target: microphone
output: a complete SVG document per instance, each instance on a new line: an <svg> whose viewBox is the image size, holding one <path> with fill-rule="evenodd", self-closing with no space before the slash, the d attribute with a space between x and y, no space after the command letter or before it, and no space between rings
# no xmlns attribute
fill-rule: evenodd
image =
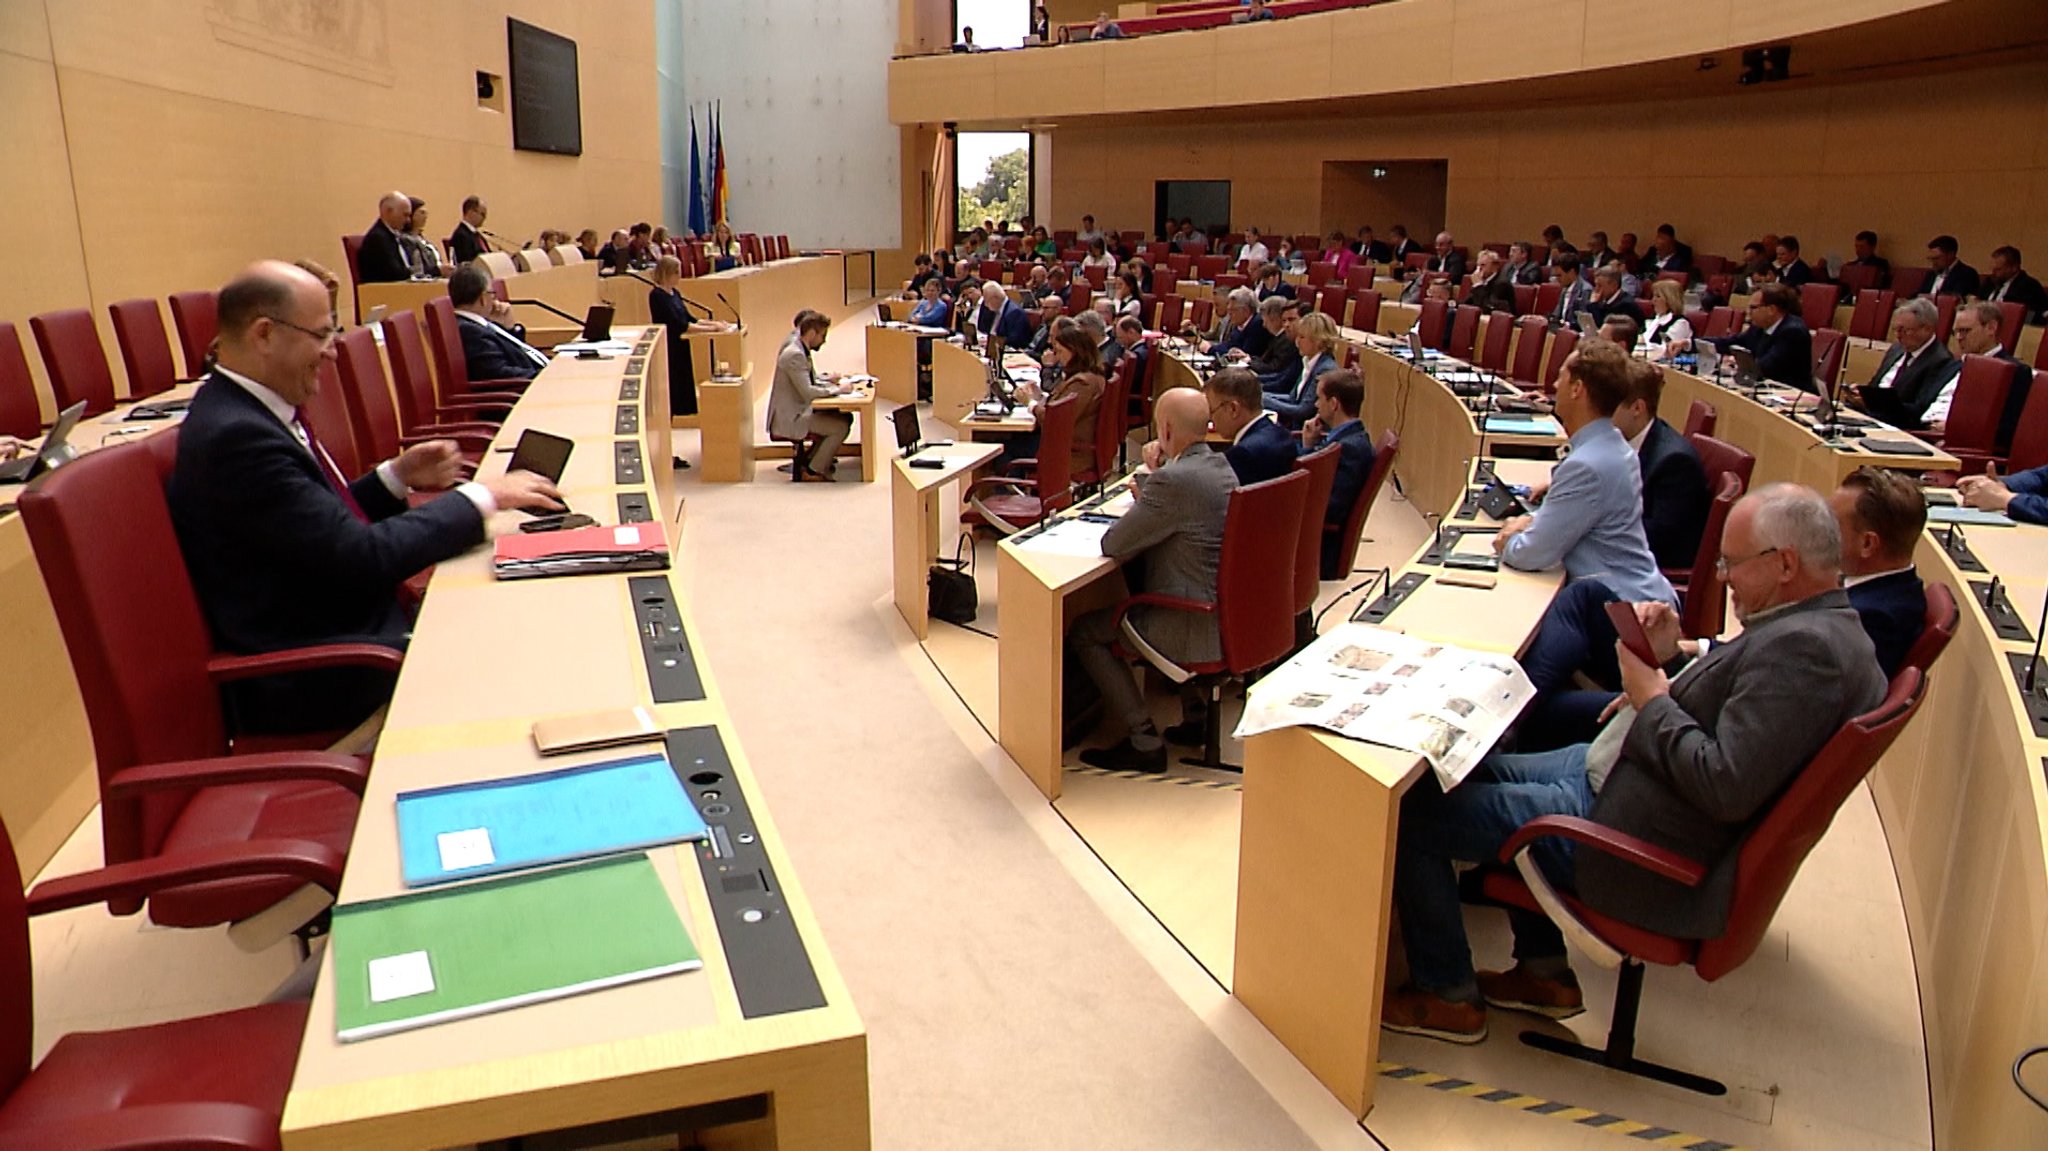
<svg viewBox="0 0 2048 1151"><path fill-rule="evenodd" d="M2023 695L2031 697L2035 690L2037 672L2040 664L2044 646L2044 638L2048 638L2048 596L2044 596L2043 608L2035 630L2036 639L2021 686Z"/></svg>
<svg viewBox="0 0 2048 1151"><path fill-rule="evenodd" d="M504 246L507 242L495 233L479 227L473 227L479 234Z"/></svg>
<svg viewBox="0 0 2048 1151"><path fill-rule="evenodd" d="M714 295L733 313L735 326L743 326L743 321L741 318L739 309L728 300L722 293L714 290Z"/></svg>
<svg viewBox="0 0 2048 1151"><path fill-rule="evenodd" d="M512 305L521 305L537 307L555 316L574 322L580 326L585 322L584 317L579 317L538 299L506 299L504 303Z"/></svg>

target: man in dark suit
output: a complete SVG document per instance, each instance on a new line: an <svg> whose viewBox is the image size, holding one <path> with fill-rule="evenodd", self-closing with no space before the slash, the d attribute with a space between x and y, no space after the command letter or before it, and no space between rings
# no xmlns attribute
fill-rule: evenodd
<svg viewBox="0 0 2048 1151"><path fill-rule="evenodd" d="M2039 280L2024 271L2021 252L2015 247L2008 245L1996 248L1992 254L1990 276L1982 284L1984 301L1995 303L2018 303L2026 309L2025 323L2036 323L2048 308L2048 293Z"/></svg>
<svg viewBox="0 0 2048 1151"><path fill-rule="evenodd" d="M1887 349L1871 381L1856 388L1856 397L1866 412L1897 427L1914 431L1924 426L1923 415L1955 373L1960 364L1941 341L1935 338L1938 313L1934 304L1922 296L1901 303L1893 312L1894 343Z"/></svg>
<svg viewBox="0 0 2048 1151"><path fill-rule="evenodd" d="M1395 224L1390 230L1389 262L1394 265L1395 272L1398 276L1408 256L1423 251L1421 245L1411 238L1403 225Z"/></svg>
<svg viewBox="0 0 2048 1151"><path fill-rule="evenodd" d="M1863 467L1850 474L1828 499L1843 538L1843 578L1849 599L1874 646L1879 666L1887 678L1896 675L1925 625L1926 599L1923 585L1914 567L1914 551L1926 525L1926 504L1918 485L1899 472Z"/></svg>
<svg viewBox="0 0 2048 1151"><path fill-rule="evenodd" d="M548 364L546 355L527 344L517 335L493 322L492 314L497 303L492 292L490 275L481 265L466 263L458 266L449 281L449 295L455 311L469 378L473 381L490 380L530 380Z"/></svg>
<svg viewBox="0 0 2048 1151"><path fill-rule="evenodd" d="M229 653L259 653L327 643L362 642L403 650L412 622L398 595L403 580L485 541L485 520L499 509L555 508L557 494L551 483L526 471L460 485L460 455L449 440L420 444L349 483L297 416L320 385L320 370L335 355L326 292L314 277L290 265L268 261L246 271L220 291L218 365L199 389L183 423L167 497L180 544L216 644ZM242 728L269 732L300 732L352 727L383 702L392 686L384 673L342 669L260 679L237 685L233 700ZM413 491L452 488L457 490L409 511L407 497Z"/></svg>
<svg viewBox="0 0 2048 1151"><path fill-rule="evenodd" d="M1620 315L1630 317L1639 332L1644 321L1640 305L1623 291L1622 276L1618 269L1602 266L1593 273L1593 293L1583 307L1593 315L1596 325L1603 324L1609 316Z"/></svg>
<svg viewBox="0 0 2048 1151"><path fill-rule="evenodd" d="M1929 241L1927 248L1927 262L1934 271L1923 292L1928 296L1951 295L1967 298L1979 295L1980 277L1976 270L1958 259L1959 244L1953 235L1942 234Z"/></svg>
<svg viewBox="0 0 2048 1151"><path fill-rule="evenodd" d="M1129 356L1134 362L1130 377L1134 393L1140 388L1150 386L1147 373L1153 350L1144 337L1143 323L1134 317L1119 317L1111 331L1111 341L1119 349L1117 359Z"/></svg>
<svg viewBox="0 0 2048 1151"><path fill-rule="evenodd" d="M1576 312L1584 310L1590 295L1590 287L1580 275L1578 257L1575 252L1564 252L1554 256L1549 265L1553 276L1560 289L1558 300L1547 317L1552 328L1575 326Z"/></svg>
<svg viewBox="0 0 2048 1151"><path fill-rule="evenodd" d="M1998 305L1982 301L1960 305L1953 318L1951 336L1958 358L1978 356L2001 362L2009 369L2011 376L2005 401L1995 433L1995 449L2003 454L2009 446L2031 387L2032 373L2002 343L2000 337L2001 311ZM1967 361L1951 374L1922 414L1924 425L1938 434L1944 434Z"/></svg>
<svg viewBox="0 0 2048 1151"><path fill-rule="evenodd" d="M1652 276L1664 272L1684 272L1690 274L1693 266L1693 253L1691 247L1677 241L1673 224L1659 224L1654 240L1649 272Z"/></svg>
<svg viewBox="0 0 2048 1151"><path fill-rule="evenodd" d="M1506 972L1474 972L1454 862L1495 863L1500 845L1529 819L1542 814L1572 815L1642 838L1701 866L1707 879L1690 887L1595 851L1572 851L1558 838L1537 842L1533 862L1548 885L1573 892L1594 910L1651 931L1695 940L1724 933L1735 884L1730 858L1756 819L1846 721L1876 705L1886 689L1870 641L1840 584L1842 540L1827 502L1809 489L1779 483L1747 495L1731 512L1721 539L1730 593L1742 633L1699 656L1674 680L1666 677L1685 659L1677 614L1667 603L1638 604L1636 611L1662 667L1619 653L1626 703L1592 742L1540 753L1490 756L1448 793L1428 773L1403 797L1393 887L1412 983L1385 994L1382 1027L1466 1044L1482 1041L1487 1032L1486 1005L1564 1019L1584 1009L1559 928L1541 913L1510 912L1516 965Z"/></svg>
<svg viewBox="0 0 2048 1151"><path fill-rule="evenodd" d="M1630 361L1629 396L1611 417L1617 429L1636 450L1642 474L1643 527L1647 541L1660 569L1690 569L1704 533L1711 497L1708 480L1697 451L1686 437L1657 415L1664 381L1662 369L1645 361Z"/></svg>
<svg viewBox="0 0 2048 1151"><path fill-rule="evenodd" d="M1582 267L1588 267L1597 270L1616 260L1615 254L1610 246L1608 234L1604 231L1596 230L1590 233L1588 246L1580 252Z"/></svg>
<svg viewBox="0 0 2048 1151"><path fill-rule="evenodd" d="M1262 387L1281 387L1296 380L1301 366L1301 354L1294 340L1294 324L1302 313L1297 301L1268 298L1260 304L1261 323L1273 334L1265 352L1252 358L1248 365L1261 382Z"/></svg>
<svg viewBox="0 0 2048 1151"><path fill-rule="evenodd" d="M1464 302L1480 308L1485 312L1503 312L1510 316L1515 314L1514 280L1506 271L1498 254L1490 249L1482 249L1476 259L1477 267L1474 273L1472 286Z"/></svg>
<svg viewBox="0 0 2048 1151"><path fill-rule="evenodd" d="M599 250L595 258L599 264L599 274L604 275L615 274L625 271L629 267L631 256L629 233L624 229L615 229L611 234L609 241Z"/></svg>
<svg viewBox="0 0 2048 1151"><path fill-rule="evenodd" d="M1264 353L1273 336L1266 330L1259 314L1259 306L1255 293L1248 287L1239 287L1231 290L1225 304L1223 320L1217 331L1215 340L1198 340L1197 347L1202 353L1222 358L1241 351L1246 358Z"/></svg>
<svg viewBox="0 0 2048 1151"><path fill-rule="evenodd" d="M1864 230L1857 233L1853 241L1853 258L1846 262L1845 267L1852 266L1873 268L1877 277L1876 282L1880 288L1890 281L1891 269L1889 261L1877 254L1878 236L1874 231Z"/></svg>
<svg viewBox="0 0 2048 1151"><path fill-rule="evenodd" d="M1434 251L1423 268L1426 272L1443 274L1453 286L1454 292L1460 288L1467 271L1466 258L1456 250L1453 235L1447 231L1438 233L1435 240Z"/></svg>
<svg viewBox="0 0 2048 1151"><path fill-rule="evenodd" d="M1136 503L1101 537L1102 554L1121 563L1142 555L1145 561L1141 591L1210 602L1216 599L1224 524L1231 494L1239 482L1228 461L1204 442L1210 425L1204 396L1192 389L1178 388L1161 393L1153 407L1158 439L1145 445L1142 454L1152 472L1138 484ZM1075 620L1066 644L1102 695L1107 715L1123 734L1114 745L1082 751L1082 761L1103 769L1163 773L1167 767L1167 738L1187 742L1195 716L1184 700L1184 721L1163 735L1151 720L1129 668L1116 649L1127 643L1113 608L1093 611ZM1132 627L1157 651L1175 661L1205 661L1220 658L1220 638L1214 616L1140 606L1129 615ZM1200 740L1198 721L1191 735Z"/></svg>
<svg viewBox="0 0 2048 1151"><path fill-rule="evenodd" d="M1315 451L1332 442L1340 446L1338 467L1323 518L1324 527L1320 555L1320 578L1335 579L1347 574L1336 570L1343 550L1343 537L1354 503L1361 498L1377 453L1360 416L1364 394L1363 380L1354 369L1336 369L1318 377L1314 417L1308 420L1301 431L1302 451Z"/></svg>
<svg viewBox="0 0 2048 1151"><path fill-rule="evenodd" d="M487 207L480 197L471 195L462 202L462 216L454 231L448 239L448 244L456 264L461 265L475 260L482 252L491 250L491 246L480 230L487 217Z"/></svg>
<svg viewBox="0 0 2048 1151"><path fill-rule="evenodd" d="M1775 246L1775 256L1772 267L1775 281L1795 289L1813 280L1812 269L1803 261L1799 240L1794 235L1786 235L1779 238Z"/></svg>
<svg viewBox="0 0 2048 1151"><path fill-rule="evenodd" d="M379 219L364 233L357 257L356 273L359 283L401 282L410 279L411 270L405 260L399 237L411 216L410 198L402 192L390 192L379 200Z"/></svg>
<svg viewBox="0 0 2048 1151"><path fill-rule="evenodd" d="M1260 266L1255 273L1256 293L1261 300L1277 296L1291 301L1297 298L1296 288L1285 281L1282 270L1278 264L1269 262Z"/></svg>
<svg viewBox="0 0 2048 1151"><path fill-rule="evenodd" d="M1025 310L1009 297L1008 289L993 281L983 284L982 303L986 322L982 330L988 334L988 355L991 362L999 362L1004 348L1022 350L1030 343L1032 326Z"/></svg>
<svg viewBox="0 0 2048 1151"><path fill-rule="evenodd" d="M1262 405L1262 392L1256 376L1245 368L1224 368L1203 384L1213 433L1232 442L1223 452L1242 486L1288 475L1298 454L1298 443Z"/></svg>
<svg viewBox="0 0 2048 1151"><path fill-rule="evenodd" d="M1510 244L1508 262L1503 270L1513 284L1529 286L1540 285L1547 277L1546 269L1533 261L1531 248L1528 243L1518 241Z"/></svg>
<svg viewBox="0 0 2048 1151"><path fill-rule="evenodd" d="M1378 264L1388 263L1394 256L1388 244L1375 238L1374 229L1369 225L1364 225L1359 228L1357 241L1350 246L1362 261Z"/></svg>
<svg viewBox="0 0 2048 1151"><path fill-rule="evenodd" d="M1799 314L1799 290L1783 284L1765 284L1753 297L1749 306L1749 327L1740 334L1713 341L1723 353L1737 347L1747 349L1755 358L1759 377L1809 391L1814 389L1811 336Z"/></svg>

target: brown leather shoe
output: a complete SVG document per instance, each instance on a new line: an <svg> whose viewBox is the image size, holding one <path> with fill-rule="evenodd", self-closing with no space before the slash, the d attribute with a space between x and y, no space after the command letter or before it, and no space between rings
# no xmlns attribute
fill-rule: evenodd
<svg viewBox="0 0 2048 1151"><path fill-rule="evenodd" d="M1487 1038L1486 1010L1483 1004L1449 1000L1411 985L1387 992L1383 999L1381 1027L1386 1030L1468 1045L1480 1043Z"/></svg>
<svg viewBox="0 0 2048 1151"><path fill-rule="evenodd" d="M1583 996L1575 974L1567 968L1561 978L1545 978L1530 973L1519 963L1507 972L1477 972L1477 981L1484 1001L1493 1006L1559 1020L1571 1018L1583 1013Z"/></svg>

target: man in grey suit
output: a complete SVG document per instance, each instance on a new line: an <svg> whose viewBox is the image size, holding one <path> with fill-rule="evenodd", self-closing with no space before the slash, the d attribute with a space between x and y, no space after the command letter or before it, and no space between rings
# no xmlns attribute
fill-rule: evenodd
<svg viewBox="0 0 2048 1151"><path fill-rule="evenodd" d="M1937 311L1930 299L1916 298L1902 304L1893 312L1894 343L1889 347L1871 381L1856 390L1862 407L1870 414L1905 430L1922 428L1924 414L1960 365L1942 341L1936 339Z"/></svg>
<svg viewBox="0 0 2048 1151"><path fill-rule="evenodd" d="M1710 939L1725 931L1739 843L1761 813L1847 721L1879 703L1886 688L1871 642L1840 583L1842 542L1836 520L1822 496L1802 486L1773 483L1738 501L1724 526L1722 565L1742 633L1687 661L1676 614L1666 602L1634 605L1662 667L1619 650L1625 699L1594 741L1540 754L1491 755L1448 794L1426 773L1402 801L1394 893L1413 983L1386 993L1383 1027L1463 1043L1478 1043L1486 1036L1486 1004L1562 1019L1580 1013L1584 1004L1559 929L1543 915L1511 911L1516 965L1507 972L1474 972L1452 862L1494 863L1504 841L1525 822L1545 813L1581 817L1653 843L1706 867L1707 879L1692 888L1554 836L1537 842L1532 852L1545 880L1604 914L1666 935Z"/></svg>
<svg viewBox="0 0 2048 1151"><path fill-rule="evenodd" d="M1136 502L1101 538L1102 554L1122 562L1144 557L1143 591L1212 603L1216 600L1221 545L1228 503L1238 480L1228 460L1205 442L1209 424L1207 403L1201 391L1177 387L1161 394L1154 405L1157 440L1146 445L1143 454L1152 474L1141 477ZM1106 712L1126 734L1115 745L1081 752L1082 761L1107 770L1165 772L1167 764L1166 741L1147 713L1142 693L1114 647L1124 640L1113 608L1080 616L1069 633L1067 645L1103 696ZM1220 655L1220 640L1214 615L1140 607L1128 616L1141 641L1176 663L1216 660ZM1170 731L1186 736L1190 716Z"/></svg>
<svg viewBox="0 0 2048 1151"><path fill-rule="evenodd" d="M817 412L812 409L813 400L844 394L835 377L818 375L811 354L824 345L831 321L818 311L803 309L794 319L795 329L778 353L768 412L769 435L797 442L799 447L791 465L796 482L831 482L838 450L850 433L853 419L848 412ZM807 435L819 437L809 454L800 448Z"/></svg>

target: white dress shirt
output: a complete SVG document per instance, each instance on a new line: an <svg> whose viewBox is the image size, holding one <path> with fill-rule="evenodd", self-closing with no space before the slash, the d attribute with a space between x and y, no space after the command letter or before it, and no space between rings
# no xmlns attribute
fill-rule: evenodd
<svg viewBox="0 0 2048 1151"><path fill-rule="evenodd" d="M1237 256L1237 263L1251 262L1255 265L1266 263L1270 259L1269 250L1264 243L1255 241L1241 246Z"/></svg>
<svg viewBox="0 0 2048 1151"><path fill-rule="evenodd" d="M1959 369L1947 382L1923 415L1923 423L1932 424L1945 421L1949 415L1961 374ZM2004 350L2001 344L1993 347L1986 355L1995 358L2003 356Z"/></svg>
<svg viewBox="0 0 2048 1151"><path fill-rule="evenodd" d="M246 391L279 421L311 455L314 448L308 431L300 421L298 411L281 396L263 384L217 364L214 370ZM455 489L471 501L486 520L497 510L494 498L483 484L466 481ZM394 498L404 500L412 490L397 476L394 460L386 460L377 466L375 473L379 481ZM318 455L324 471L340 477L340 469L323 448ZM341 476L345 484L350 478Z"/></svg>
<svg viewBox="0 0 2048 1151"><path fill-rule="evenodd" d="M1901 344L1903 354L1892 366L1890 370L1873 382L1872 387L1879 389L1889 389L1894 387L1899 376L1910 367L1913 362L1933 344L1931 339L1918 349L1905 350Z"/></svg>

